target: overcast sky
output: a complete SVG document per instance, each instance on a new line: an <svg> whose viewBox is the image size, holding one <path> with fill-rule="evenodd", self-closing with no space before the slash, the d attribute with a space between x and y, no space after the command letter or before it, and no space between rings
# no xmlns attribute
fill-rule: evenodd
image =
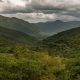
<svg viewBox="0 0 80 80"><path fill-rule="evenodd" d="M0 14L6 16L12 17L16 17L30 22L40 22L51 21L60 20L67 21L80 20L80 0L0 0Z"/></svg>

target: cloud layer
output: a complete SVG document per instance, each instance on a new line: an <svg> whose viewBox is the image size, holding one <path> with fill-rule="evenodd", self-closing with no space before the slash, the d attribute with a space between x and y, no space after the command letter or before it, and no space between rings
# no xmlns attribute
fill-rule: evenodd
<svg viewBox="0 0 80 80"><path fill-rule="evenodd" d="M76 20L80 20L80 0L0 0L0 14L3 15L11 17L15 17L23 19L27 21L34 22L50 21L54 21L60 19L58 20L69 21Z"/></svg>

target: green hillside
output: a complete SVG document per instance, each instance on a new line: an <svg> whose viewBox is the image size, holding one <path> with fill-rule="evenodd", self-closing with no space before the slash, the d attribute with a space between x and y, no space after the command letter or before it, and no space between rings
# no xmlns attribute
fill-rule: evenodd
<svg viewBox="0 0 80 80"><path fill-rule="evenodd" d="M18 42L29 43L27 42L31 43L35 42L36 38L28 35L22 32L21 32L14 30L9 29L1 27L0 28L0 38L3 37L7 38L8 39L12 39L10 40Z"/></svg>
<svg viewBox="0 0 80 80"><path fill-rule="evenodd" d="M2 26L2 27L11 29L16 30L22 32L23 32L32 36L33 36L37 37L39 33L38 27L34 24L29 23L25 21L14 17L10 18L8 17L0 16L0 26Z"/></svg>
<svg viewBox="0 0 80 80"><path fill-rule="evenodd" d="M73 29L62 32L59 33L53 36L49 37L48 38L43 40L43 44L45 44L48 49L50 49L51 54L53 52L66 55L67 53L68 55L71 54L75 53L73 54L77 53L76 54L80 53L80 27L76 28L73 28Z"/></svg>
<svg viewBox="0 0 80 80"><path fill-rule="evenodd" d="M3 49L8 50L6 49L12 47L17 44L22 44L30 46L31 45L36 44L34 43L38 40L37 39L24 33L18 31L12 30L6 28L0 27L0 51L3 51L4 53Z"/></svg>

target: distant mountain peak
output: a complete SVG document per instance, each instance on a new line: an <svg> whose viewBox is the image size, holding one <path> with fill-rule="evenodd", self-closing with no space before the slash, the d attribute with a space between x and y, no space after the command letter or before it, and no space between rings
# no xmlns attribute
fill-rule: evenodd
<svg viewBox="0 0 80 80"><path fill-rule="evenodd" d="M57 23L63 23L63 21L59 20L57 20L53 22Z"/></svg>

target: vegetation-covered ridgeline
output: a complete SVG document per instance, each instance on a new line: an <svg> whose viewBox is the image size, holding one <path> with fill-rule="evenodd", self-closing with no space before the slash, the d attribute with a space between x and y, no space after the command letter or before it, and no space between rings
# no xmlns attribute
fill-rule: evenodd
<svg viewBox="0 0 80 80"><path fill-rule="evenodd" d="M32 36L38 37L39 35L39 31L38 27L34 24L28 22L14 17L10 18L11 17L5 17L0 15L0 26L2 26L2 27L14 30L22 32Z"/></svg>
<svg viewBox="0 0 80 80"><path fill-rule="evenodd" d="M39 39L43 39L50 36L59 32L73 28L77 28L75 27L80 26L80 21L75 21L65 22L58 20L57 20L53 22L53 21L42 23L30 23L26 21L13 17L9 17L1 16L0 14L0 26L5 27L3 28L7 28L18 31L23 32L31 36L33 36Z"/></svg>
<svg viewBox="0 0 80 80"><path fill-rule="evenodd" d="M49 37L48 38L43 40L43 43L46 47L50 54L53 54L53 51L56 55L57 54L68 56L71 56L69 55L74 53L74 55L77 54L75 55L80 54L80 27L77 28L73 28L73 29L62 32L59 33L53 36Z"/></svg>
<svg viewBox="0 0 80 80"><path fill-rule="evenodd" d="M2 53L6 52L7 53L11 52L14 46L15 47L17 45L29 45L27 46L35 44L37 42L36 38L33 37L24 33L17 31L5 28L1 27L0 28L0 52Z"/></svg>

